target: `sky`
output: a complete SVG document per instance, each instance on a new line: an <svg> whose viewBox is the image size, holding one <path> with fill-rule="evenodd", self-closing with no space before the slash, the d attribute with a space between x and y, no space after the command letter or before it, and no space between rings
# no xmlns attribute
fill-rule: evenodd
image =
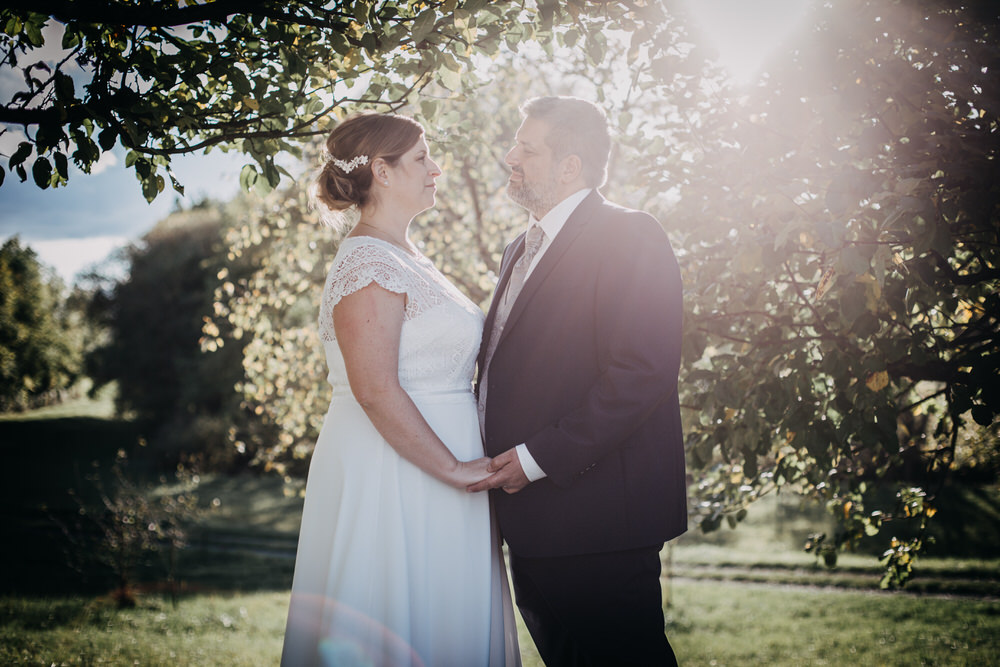
<svg viewBox="0 0 1000 667"><path fill-rule="evenodd" d="M185 196L180 196L168 185L153 202L147 204L133 171L124 167L124 151L118 147L104 156L90 175L71 167L67 186L40 190L30 177L22 184L16 175L8 172L0 190L0 244L16 234L22 243L34 249L42 262L54 268L67 284L71 284L77 273L102 260L116 248L138 239L172 211L176 205L187 206L206 197L227 201L239 192L239 170L249 159L235 152L223 153L217 150L205 155L192 155L173 158L173 170L185 188Z"/></svg>
<svg viewBox="0 0 1000 667"><path fill-rule="evenodd" d="M250 159L235 152L225 153L217 149L209 153L176 157L171 161L174 172L186 190L183 198L168 185L152 203L147 203L133 171L124 167L125 150L119 145L105 154L88 175L71 165L68 184L60 188L42 190L36 186L30 174L34 154L25 163L29 179L23 183L7 167L7 159L26 137L21 126L0 126L0 155L0 162L7 172L0 188L0 245L14 235L36 251L43 262L54 267L68 285L77 273L104 258L115 248L139 238L173 210L177 201L184 207L207 197L226 201L239 191L239 170ZM51 65L66 58L61 45L63 28L56 22L49 22L43 30L45 45L26 54L21 59L46 61ZM0 104L8 101L13 93L24 88L21 72L16 68L0 66ZM87 81L70 61L63 70L74 77L78 91Z"/></svg>

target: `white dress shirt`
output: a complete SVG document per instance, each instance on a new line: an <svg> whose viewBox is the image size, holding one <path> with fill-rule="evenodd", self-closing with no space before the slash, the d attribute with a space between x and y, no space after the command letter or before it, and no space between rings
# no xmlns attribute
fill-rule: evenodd
<svg viewBox="0 0 1000 667"><path fill-rule="evenodd" d="M590 187L578 191L564 199L538 221L532 214L528 225L538 224L544 232L543 240L529 267L525 280L529 277L552 242L573 212L591 191ZM528 451L526 444L522 443L517 446L515 450L522 468L529 481L532 482L547 476Z"/></svg>

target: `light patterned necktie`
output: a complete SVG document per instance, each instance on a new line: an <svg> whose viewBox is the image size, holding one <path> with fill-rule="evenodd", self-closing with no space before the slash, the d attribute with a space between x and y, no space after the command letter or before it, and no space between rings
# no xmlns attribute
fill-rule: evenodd
<svg viewBox="0 0 1000 667"><path fill-rule="evenodd" d="M484 426L485 406L486 402L488 371L499 339L513 305L522 288L533 259L538 252L545 237L544 233L540 226L532 223L526 235L524 251L513 267L506 289L497 307L485 357L483 373L479 388L478 408L481 430Z"/></svg>

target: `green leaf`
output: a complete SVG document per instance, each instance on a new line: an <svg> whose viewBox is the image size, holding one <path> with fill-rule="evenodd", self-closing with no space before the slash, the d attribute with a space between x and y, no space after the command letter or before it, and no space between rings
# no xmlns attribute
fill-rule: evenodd
<svg viewBox="0 0 1000 667"><path fill-rule="evenodd" d="M462 86L462 77L460 73L450 69L445 68L438 71L439 80L446 88L454 92L460 91Z"/></svg>
<svg viewBox="0 0 1000 667"><path fill-rule="evenodd" d="M37 186L42 189L47 189L50 185L52 169L51 165L45 157L37 157L32 167L32 176Z"/></svg>
<svg viewBox="0 0 1000 667"><path fill-rule="evenodd" d="M278 186L280 182L280 173L276 168L272 159L268 158L263 165L263 174L268 184L272 189Z"/></svg>
<svg viewBox="0 0 1000 667"><path fill-rule="evenodd" d="M162 176L154 171L142 179L142 186L143 194L148 202L152 202L160 192L162 192L165 186L165 182Z"/></svg>
<svg viewBox="0 0 1000 667"><path fill-rule="evenodd" d="M31 20L24 26L25 33L32 46L39 47L44 44L44 39L41 30L44 24L44 23Z"/></svg>
<svg viewBox="0 0 1000 667"><path fill-rule="evenodd" d="M436 11L432 6L420 13L414 21L411 31L412 40L416 44L424 40L434 27L436 18Z"/></svg>
<svg viewBox="0 0 1000 667"><path fill-rule="evenodd" d="M974 405L971 410L971 414L974 421L981 426L987 427L993 423L993 414L991 409L985 405Z"/></svg>
<svg viewBox="0 0 1000 667"><path fill-rule="evenodd" d="M837 264L839 273L854 275L860 275L868 273L870 268L870 260L855 246L848 246L840 252Z"/></svg>
<svg viewBox="0 0 1000 667"><path fill-rule="evenodd" d="M20 33L23 27L20 17L15 16L11 16L7 21L5 25L4 31L6 35L14 36Z"/></svg>
<svg viewBox="0 0 1000 667"><path fill-rule="evenodd" d="M253 164L248 164L243 166L240 175L240 186L245 192L249 192L258 180L258 173Z"/></svg>
<svg viewBox="0 0 1000 667"><path fill-rule="evenodd" d="M172 188L181 195L184 196L184 187L176 177L172 170L168 168L167 172L171 182Z"/></svg>
<svg viewBox="0 0 1000 667"><path fill-rule="evenodd" d="M65 50L69 50L74 48L80 44L80 36L78 32L67 27L64 31L62 39L62 48Z"/></svg>
<svg viewBox="0 0 1000 667"><path fill-rule="evenodd" d="M930 242L930 247L944 257L950 256L952 251L952 240L951 231L947 222L939 218L935 218L933 235Z"/></svg>
<svg viewBox="0 0 1000 667"><path fill-rule="evenodd" d="M118 136L117 130L113 127L109 126L102 130L98 135L98 142L101 148L105 151L111 150L116 143Z"/></svg>
<svg viewBox="0 0 1000 667"><path fill-rule="evenodd" d="M325 108L325 104L323 100L317 97L311 100L305 107L305 113L310 115L314 115L320 112Z"/></svg>
<svg viewBox="0 0 1000 667"><path fill-rule="evenodd" d="M53 155L57 172L63 180L68 180L68 161L66 155L61 152L57 152Z"/></svg>
<svg viewBox="0 0 1000 667"><path fill-rule="evenodd" d="M855 284L850 287L842 296L840 302L840 307L843 323L849 327L853 325L860 316L867 311L865 290L864 286Z"/></svg>
<svg viewBox="0 0 1000 667"><path fill-rule="evenodd" d="M39 153L44 152L60 143L66 138L61 125L45 123L38 126L35 135L35 141L36 149Z"/></svg>
<svg viewBox="0 0 1000 667"><path fill-rule="evenodd" d="M354 7L354 16L358 23L363 25L368 23L371 6L364 0L356 0Z"/></svg>
<svg viewBox="0 0 1000 667"><path fill-rule="evenodd" d="M247 95L253 90L250 82L243 71L239 67L233 66L228 72L228 77L235 91L241 95Z"/></svg>
<svg viewBox="0 0 1000 667"><path fill-rule="evenodd" d="M426 118L431 119L435 117L439 105L437 100L431 99L425 99L420 101L420 110L422 115Z"/></svg>
<svg viewBox="0 0 1000 667"><path fill-rule="evenodd" d="M852 329L854 334L861 338L870 338L879 332L881 324L878 318L870 312L864 312L855 320Z"/></svg>
<svg viewBox="0 0 1000 667"><path fill-rule="evenodd" d="M21 142L16 150L9 160L8 166L12 169L24 162L24 160L32 153L32 144L29 142Z"/></svg>
<svg viewBox="0 0 1000 667"><path fill-rule="evenodd" d="M328 31L326 37L331 47L340 55L346 55L350 49L351 45L344 34L339 30L337 31Z"/></svg>
<svg viewBox="0 0 1000 667"><path fill-rule="evenodd" d="M58 99L64 102L75 100L75 89L73 79L60 71L56 71L54 75L55 88Z"/></svg>

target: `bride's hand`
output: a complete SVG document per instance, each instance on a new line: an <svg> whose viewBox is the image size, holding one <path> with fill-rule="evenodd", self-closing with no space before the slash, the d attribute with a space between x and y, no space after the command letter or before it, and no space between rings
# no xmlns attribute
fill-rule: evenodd
<svg viewBox="0 0 1000 667"><path fill-rule="evenodd" d="M490 476L487 467L491 461L491 457L483 457L469 461L459 461L456 467L448 479L449 484L464 491L468 485L474 484Z"/></svg>

